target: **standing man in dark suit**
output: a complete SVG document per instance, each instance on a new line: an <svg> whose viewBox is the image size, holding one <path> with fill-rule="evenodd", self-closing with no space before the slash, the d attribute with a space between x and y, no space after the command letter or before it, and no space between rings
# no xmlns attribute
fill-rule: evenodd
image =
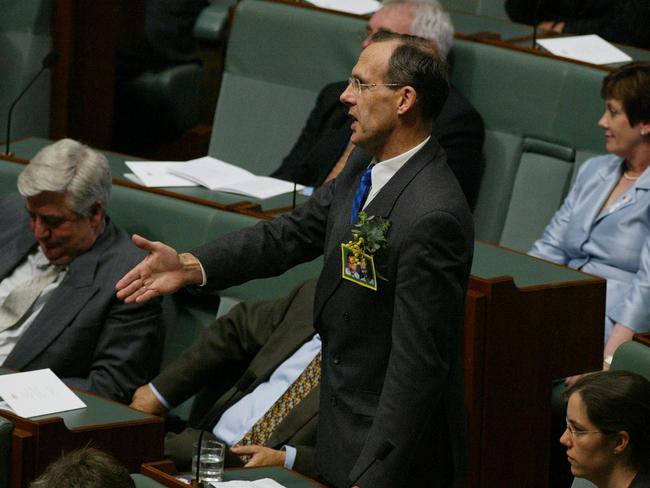
<svg viewBox="0 0 650 488"><path fill-rule="evenodd" d="M42 149L18 176L18 188L22 196L15 194L0 196L0 365L21 371L49 368L70 386L92 391L122 402L129 401L135 388L155 374L159 366L162 343L158 322L160 315L159 300L143 305L125 305L114 297L114 283L144 255L130 241L128 235L116 227L106 214L111 186L111 175L107 160L102 154L70 139L63 139Z"/></svg>
<svg viewBox="0 0 650 488"><path fill-rule="evenodd" d="M179 469L190 468L193 443L198 439L200 430L208 431L227 445L230 452L252 456L245 466L283 465L314 477L313 451L316 441L319 387L312 389L277 426L262 445L244 446L230 450L255 423L257 405L272 406L282 393L273 386L275 382L280 381L302 362L302 370L311 360L309 350L320 349L320 340L313 327L313 304L316 281L312 280L305 283L281 299L239 304L204 330L194 343L147 385L140 386L134 395L131 407L152 414L164 414L169 409L201 391L199 406L194 408L189 422L190 426L179 433L167 433L165 440L165 456L173 460ZM226 467L242 465L242 460L226 454ZM260 413L266 413L270 408L259 407Z"/></svg>
<svg viewBox="0 0 650 488"><path fill-rule="evenodd" d="M324 266L315 292L314 325L322 340L321 388L315 465L323 481L336 487L453 486L461 480L463 449L463 412L461 343L464 299L472 256L473 240L471 213L454 176L445 161L445 153L431 134L432 124L448 93L445 65L425 39L379 32L361 54L341 99L348 107L355 149L341 174L315 192L307 202L288 214L229 235L182 255L162 243L153 243L138 236L133 241L151 254L117 284L118 296L128 302L141 302L192 284L218 289L260 277L276 275L298 264L324 254ZM347 279L342 272L345 253L362 251L378 278L375 289ZM361 235L352 236L353 224L360 224Z"/></svg>
<svg viewBox="0 0 650 488"><path fill-rule="evenodd" d="M351 129L346 106L338 99L348 83L343 81L326 85L319 94L315 105L297 142L272 176L308 186L318 187L339 174L353 146L350 141ZM481 116L455 87L451 87L448 97L433 125L432 134L447 153L447 162L454 173L471 207L475 205L483 172L484 160L482 153L484 138L484 126ZM370 18L367 28L368 37L363 41L363 48L367 47L371 34L381 31L415 35L430 40L440 56L446 58L452 45L454 29L449 16L436 0L388 0L383 2L382 8Z"/></svg>

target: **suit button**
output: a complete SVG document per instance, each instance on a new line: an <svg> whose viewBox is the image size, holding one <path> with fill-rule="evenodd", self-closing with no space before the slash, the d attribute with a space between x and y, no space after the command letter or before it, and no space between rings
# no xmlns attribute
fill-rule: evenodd
<svg viewBox="0 0 650 488"><path fill-rule="evenodd" d="M343 314L343 318L345 322L350 322L350 314L348 312L344 312Z"/></svg>
<svg viewBox="0 0 650 488"><path fill-rule="evenodd" d="M333 363L336 365L339 365L340 363L340 358L337 356L336 355L333 359Z"/></svg>
<svg viewBox="0 0 650 488"><path fill-rule="evenodd" d="M333 395L331 395L330 401L331 399L331 404L332 406L336 406L337 404L337 398Z"/></svg>

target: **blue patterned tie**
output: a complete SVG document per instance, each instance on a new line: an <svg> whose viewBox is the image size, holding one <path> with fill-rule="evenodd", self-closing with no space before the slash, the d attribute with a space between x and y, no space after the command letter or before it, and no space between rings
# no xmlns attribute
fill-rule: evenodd
<svg viewBox="0 0 650 488"><path fill-rule="evenodd" d="M363 205L370 191L372 185L371 174L373 166L371 163L361 176L360 182L354 197L350 223L352 224L356 223L359 212L363 207Z"/></svg>

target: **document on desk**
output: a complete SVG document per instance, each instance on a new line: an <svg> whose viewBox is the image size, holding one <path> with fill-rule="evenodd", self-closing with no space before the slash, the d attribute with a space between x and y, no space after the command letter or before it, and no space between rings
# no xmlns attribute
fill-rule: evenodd
<svg viewBox="0 0 650 488"><path fill-rule="evenodd" d="M147 187L188 187L199 186L194 182L170 173L170 170L186 164L185 162L180 162L126 161L125 163L137 178L136 182ZM130 179L127 173L125 176Z"/></svg>
<svg viewBox="0 0 650 488"><path fill-rule="evenodd" d="M587 35L563 37L544 39L537 39L538 43L553 54L572 59L598 65L627 62L632 61L632 58L596 34Z"/></svg>
<svg viewBox="0 0 650 488"><path fill-rule="evenodd" d="M352 1L348 0L307 0L308 2L318 7L333 10L360 15L373 13L381 8L381 3L374 0L356 0Z"/></svg>
<svg viewBox="0 0 650 488"><path fill-rule="evenodd" d="M82 408L87 406L49 369L39 370L0 375L0 396L11 408L16 414L26 418Z"/></svg>
<svg viewBox="0 0 650 488"><path fill-rule="evenodd" d="M268 478L258 479L260 480L250 481L243 481L237 480L222 482L215 483L211 483L211 486L218 488L286 488L285 486L278 483L272 479Z"/></svg>
<svg viewBox="0 0 650 488"><path fill-rule="evenodd" d="M280 179L264 176L257 176L244 169L209 156L205 156L185 163L170 170L172 174L182 177L206 187L211 190L215 190L243 195L260 199L265 199L294 191L294 184ZM295 185L298 191L303 189L303 185Z"/></svg>

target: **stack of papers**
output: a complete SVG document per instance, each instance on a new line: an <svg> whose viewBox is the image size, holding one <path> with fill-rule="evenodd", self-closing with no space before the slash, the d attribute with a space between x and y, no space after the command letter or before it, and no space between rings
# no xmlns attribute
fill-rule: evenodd
<svg viewBox="0 0 650 488"><path fill-rule="evenodd" d="M243 195L260 199L265 199L294 191L294 184L283 180L264 176L257 176L244 169L209 156L185 162L126 162L126 164L142 184L148 187L169 187L201 185L211 190L215 190ZM305 187L301 185L296 185L295 190L301 190Z"/></svg>
<svg viewBox="0 0 650 488"><path fill-rule="evenodd" d="M348 0L308 0L309 3L321 8L333 10L360 15L373 13L381 8L381 3L374 0L356 0L352 1Z"/></svg>
<svg viewBox="0 0 650 488"><path fill-rule="evenodd" d="M548 39L537 39L538 43L553 54L559 56L598 65L628 62L632 60L628 55L605 40L597 35L586 35L554 38Z"/></svg>

